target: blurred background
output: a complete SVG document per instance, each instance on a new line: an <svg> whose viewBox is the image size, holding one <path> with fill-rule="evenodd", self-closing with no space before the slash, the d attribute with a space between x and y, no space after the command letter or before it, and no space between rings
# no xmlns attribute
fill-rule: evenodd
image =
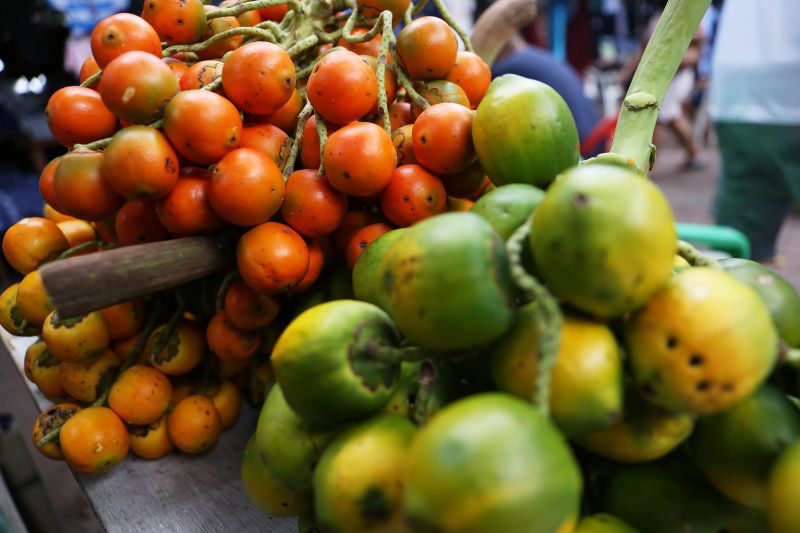
<svg viewBox="0 0 800 533"><path fill-rule="evenodd" d="M23 216L40 216L43 206L38 189L38 174L49 160L65 152L50 135L43 112L50 94L63 86L77 84L80 65L90 55L89 34L98 20L120 11L141 14L142 1L114 0L5 0L0 3L0 234ZM665 0L539 0L539 17L508 44L493 66L493 74L514 73L549 83L563 96L576 118L584 158L608 150L620 104ZM741 53L717 37L723 23L728 34L767 40L754 51L767 56L780 52L793 79L800 82L800 4L795 0L778 0L768 9L756 0L715 0L703 19L664 102L655 138L658 156L651 176L667 194L680 222L717 224L715 207L722 171L719 138L715 132L711 96L718 56ZM13 420L28 421L35 417L33 403L22 401L0 407L0 468L21 509L24 520L33 531L95 531L99 527L66 466L30 453L35 464L20 451L30 444L27 434L10 432ZM746 195L736 209L750 217L756 224L772 210L778 214L770 230L777 244L755 259L763 260L800 288L800 222L794 201L800 188L800 164L787 162L797 156L797 142L793 151L784 150L770 175L784 173L783 179L794 184L764 182L756 187L771 190L778 199L765 199L752 208ZM796 137L800 127L798 85L791 86L774 77L773 86L784 85L795 94L770 111ZM492 2L488 0L446 0L454 16L467 30ZM0 356L0 386L6 399L26 394L24 383L8 357ZM16 276L6 264L0 267L0 289ZM748 56L751 61L764 63L761 57ZM0 510L5 497L0 485ZM770 40L754 30L771 33ZM8 525L0 521L0 533ZM433 5L426 12L436 14ZM780 41L790 34L792 41Z"/></svg>

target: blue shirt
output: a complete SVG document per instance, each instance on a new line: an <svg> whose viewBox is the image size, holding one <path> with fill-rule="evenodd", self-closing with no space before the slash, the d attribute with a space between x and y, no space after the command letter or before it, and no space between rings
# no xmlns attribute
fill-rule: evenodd
<svg viewBox="0 0 800 533"><path fill-rule="evenodd" d="M130 0L47 0L52 8L64 13L72 37L77 37L89 35L96 24L104 18L129 8Z"/></svg>

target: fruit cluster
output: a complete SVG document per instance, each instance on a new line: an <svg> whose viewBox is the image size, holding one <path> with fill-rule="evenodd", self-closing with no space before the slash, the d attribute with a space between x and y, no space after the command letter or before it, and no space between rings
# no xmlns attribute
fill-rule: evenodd
<svg viewBox="0 0 800 533"><path fill-rule="evenodd" d="M243 389L262 411L242 460L242 479L248 495L271 516L300 515L302 528L338 531L547 532L727 530L799 531L796 478L800 469L800 415L796 407L800 337L800 296L785 280L750 260L711 261L677 238L671 206L637 163L650 158L648 133L638 132L647 154L607 154L579 165L577 128L564 101L547 85L515 76L492 77L440 0L434 0L444 18L414 17L424 3L407 0L250 0L210 7L197 0L149 0L141 17L115 14L96 26L81 86L62 89L47 104L53 136L71 150L47 166L40 181L48 216L23 220L6 232L2 251L25 278L0 296L0 324L14 335L43 335L26 356L28 375L48 396L67 399L38 417L33 438L44 454L64 457L78 471L103 471L118 463L130 447L142 457L207 450L236 418ZM61 317L52 308L37 267L80 253L194 235L236 239L236 270L77 317ZM702 16L698 3L677 1L664 19L675 26L655 48L677 46L672 36L693 31L679 13ZM630 105L622 113L657 113L657 105ZM681 495L674 508L664 505L663 494ZM621 119L618 135L635 138Z"/></svg>

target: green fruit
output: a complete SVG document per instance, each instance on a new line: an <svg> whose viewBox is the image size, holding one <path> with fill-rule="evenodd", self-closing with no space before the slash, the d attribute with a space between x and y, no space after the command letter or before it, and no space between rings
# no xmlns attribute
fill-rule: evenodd
<svg viewBox="0 0 800 533"><path fill-rule="evenodd" d="M575 316L564 316L558 353L551 381L550 407L554 423L567 437L574 438L609 426L619 419L623 402L623 366L619 348L613 334L605 325ZM529 402L532 398L539 369L538 360L539 325L536 320L537 303L533 302L519 309L514 324L511 329L493 344L489 361L492 375L499 389L513 394Z"/></svg>
<svg viewBox="0 0 800 533"><path fill-rule="evenodd" d="M497 232L503 240L508 240L515 230L523 224L541 202L544 197L544 192L540 189L531 185L519 183L504 185L493 190L484 195L475 202L470 211L484 218Z"/></svg>
<svg viewBox="0 0 800 533"><path fill-rule="evenodd" d="M551 187L534 213L530 241L536 266L544 281L557 297L583 311L602 318L618 317L641 306L667 281L671 273L676 246L676 235L673 215L668 202L656 185L631 170L613 165L595 164L574 168L561 175Z"/></svg>
<svg viewBox="0 0 800 533"><path fill-rule="evenodd" d="M401 331L412 344L435 350L459 350L486 344L507 330L514 318L510 300L511 284L507 258L502 240L486 221L474 214L459 212L443 214L426 219L408 228L385 251L380 265L378 301L383 303Z"/></svg>
<svg viewBox="0 0 800 533"><path fill-rule="evenodd" d="M382 409L393 394L399 372L399 366L382 363L363 354L363 346L369 342L392 346L399 344L399 335L392 321L384 311L371 304L350 300L339 300L322 304L307 310L290 323L280 336L273 350L271 359L277 380L290 407L302 418L315 425L331 426L363 418Z"/></svg>
<svg viewBox="0 0 800 533"><path fill-rule="evenodd" d="M297 415L286 402L280 386L276 385L270 391L259 415L255 436L257 446L265 463L275 477L285 486L294 490L310 489L313 470L326 446L334 436L334 432L314 428Z"/></svg>
<svg viewBox="0 0 800 533"><path fill-rule="evenodd" d="M725 411L698 419L693 436L687 441L690 454L702 472L715 487L731 499L741 504L757 508L764 508L767 496L767 479L773 465L784 449L800 437L800 412L777 388L767 385Z"/></svg>
<svg viewBox="0 0 800 533"><path fill-rule="evenodd" d="M791 284L782 277L761 264L745 259L729 258L719 261L720 265L735 278L748 285L756 291L767 306L777 329L779 336L791 347L800 347L800 296Z"/></svg>
<svg viewBox="0 0 800 533"><path fill-rule="evenodd" d="M369 244L357 260L352 271L352 281L353 291L356 299L374 304L382 308L387 308L379 300L379 286L380 282L379 271L380 263L386 250L397 238L405 232L405 228L400 228L385 233Z"/></svg>
<svg viewBox="0 0 800 533"><path fill-rule="evenodd" d="M755 291L723 271L698 266L672 276L668 283L656 294L625 324L625 337L633 379L639 391L650 401L673 411L702 414L710 414L724 410L750 395L770 373L776 361L778 338L767 308Z"/></svg>
<svg viewBox="0 0 800 533"><path fill-rule="evenodd" d="M419 430L412 443L406 465L405 508L415 530L442 533L482 533L490 531L524 531L528 533L571 531L577 519L582 487L580 472L567 444L555 427L531 405L510 395L499 393L488 393L471 396L447 406Z"/></svg>
<svg viewBox="0 0 800 533"><path fill-rule="evenodd" d="M643 533L674 533L678 532L707 533L764 531L763 516L729 502L715 491L701 476L677 460L666 460L657 462L626 467L614 474L606 489L604 510L618 517Z"/></svg>
<svg viewBox="0 0 800 533"><path fill-rule="evenodd" d="M663 457L688 438L694 426L694 418L690 415L670 412L645 401L630 391L626 397L623 414L616 423L609 427L575 439L579 445L599 455L619 462L634 463L650 461Z"/></svg>
<svg viewBox="0 0 800 533"><path fill-rule="evenodd" d="M574 533L638 533L635 529L620 519L608 514L601 513L582 518L575 529Z"/></svg>
<svg viewBox="0 0 800 533"><path fill-rule="evenodd" d="M270 516L278 517L293 516L308 513L311 507L311 495L309 491L294 491L281 484L272 474L263 461L253 437L248 442L244 451L241 467L241 474L244 491L253 502L257 504L260 509Z"/></svg>
<svg viewBox="0 0 800 533"><path fill-rule="evenodd" d="M491 181L498 186L510 183L524 183L545 188L563 171L579 162L579 139L575 122L566 103L556 91L544 83L508 73L493 80L477 109L473 123L473 140L478 158Z"/></svg>
<svg viewBox="0 0 800 533"><path fill-rule="evenodd" d="M381 414L341 434L326 449L314 473L314 504L316 517L323 526L323 530L353 533L371 531L404 531L404 517L402 513L402 496L405 461L409 445L416 430L409 420L399 415L391 414Z"/></svg>
<svg viewBox="0 0 800 533"><path fill-rule="evenodd" d="M766 511L771 533L795 533L800 531L800 486L800 441L796 441L788 450L784 451L774 466L769 477L767 489Z"/></svg>

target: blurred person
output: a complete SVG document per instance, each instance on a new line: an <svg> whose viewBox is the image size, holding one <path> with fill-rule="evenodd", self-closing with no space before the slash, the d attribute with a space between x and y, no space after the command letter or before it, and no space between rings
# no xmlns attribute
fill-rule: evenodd
<svg viewBox="0 0 800 533"><path fill-rule="evenodd" d="M717 33L712 70L709 110L718 138L722 167L714 208L716 223L740 229L750 240L754 260L768 262L775 259L777 239L782 225L793 204L800 200L800 31L800 6L796 0L772 0L768 8L759 0L727 0L723 5Z"/></svg>
<svg viewBox="0 0 800 533"><path fill-rule="evenodd" d="M91 31L97 23L106 17L122 11L128 10L131 6L131 0L47 0L52 7L64 14L70 33L64 46L64 69L78 77L83 63L92 54L90 40Z"/></svg>

